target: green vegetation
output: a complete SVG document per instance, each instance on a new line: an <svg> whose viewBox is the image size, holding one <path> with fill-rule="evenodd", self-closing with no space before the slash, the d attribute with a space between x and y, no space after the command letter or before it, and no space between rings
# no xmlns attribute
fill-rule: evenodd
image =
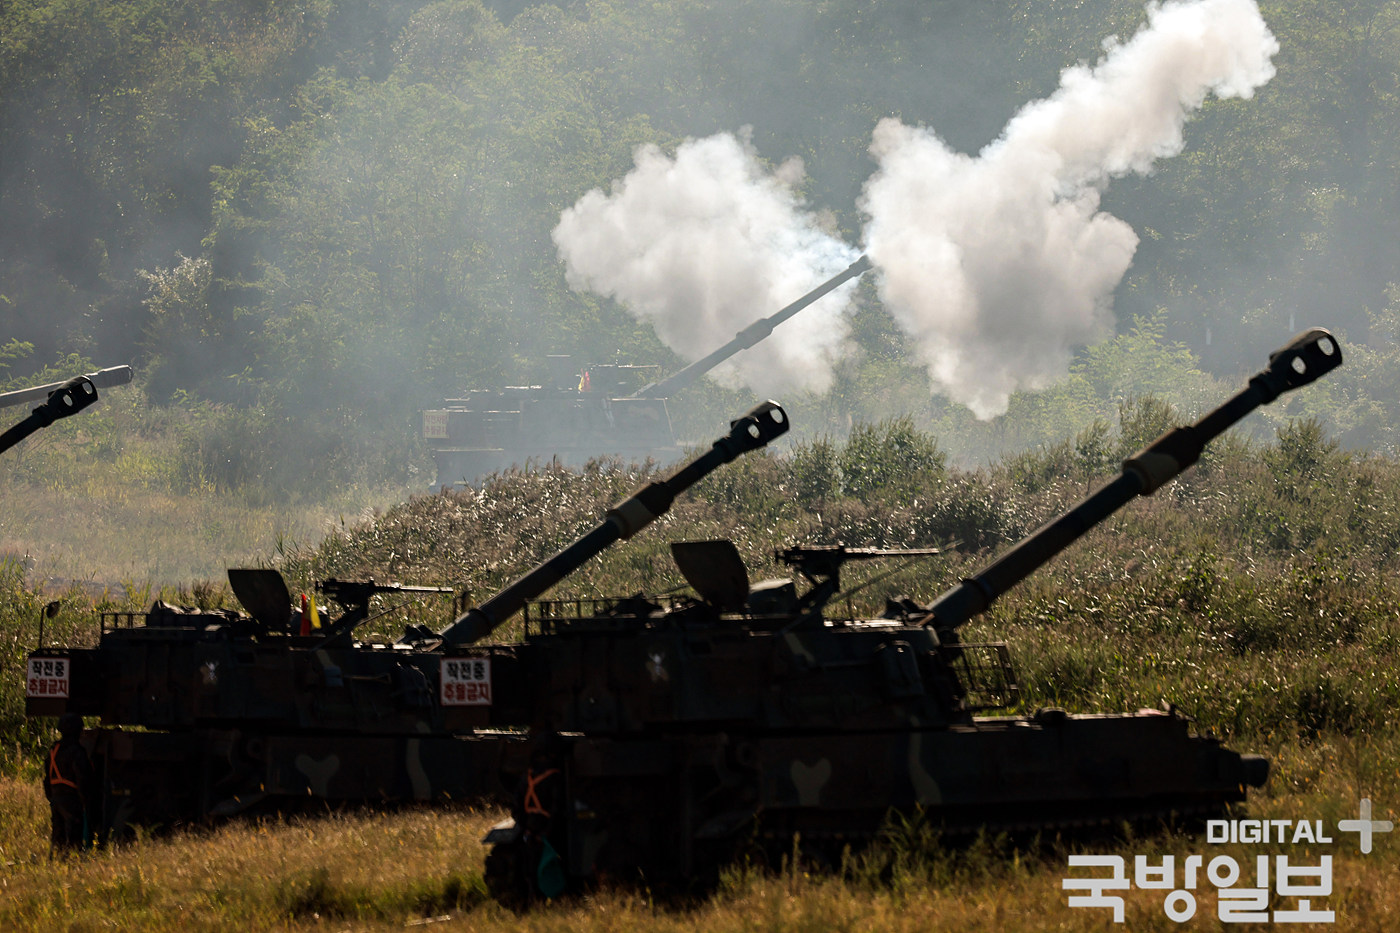
<svg viewBox="0 0 1400 933"><path fill-rule="evenodd" d="M532 3L515 0L320 0L297 2L23 0L0 10L0 294L6 374L22 381L74 351L103 365L131 361L144 374L140 389L162 410L203 404L207 430L188 438L190 481L305 497L351 483L421 483L415 412L467 387L539 380L547 353L677 366L681 361L615 303L569 291L549 234L564 207L627 172L634 147L753 127L753 145L771 163L799 155L810 177L802 193L850 239L861 226L855 199L872 166L866 150L876 119L889 113L932 128L959 150L973 153L992 140L1019 106L1052 90L1063 68L1095 56L1108 33L1128 34L1144 20L1142 0L975 5L923 0L681 0ZM985 425L937 395L867 283L852 322L857 349L828 394L788 401L811 438L906 413L962 463L983 462L1076 433L1133 395L1162 394L1189 411L1213 376L1228 379L1293 330L1319 321L1340 331L1355 363L1314 404L1346 447L1390 448L1400 419L1395 388L1396 178L1400 124L1393 65L1400 47L1400 2L1275 0L1261 6L1280 43L1278 74L1251 100L1210 101L1188 128L1188 148L1147 177L1115 180L1103 206L1132 225L1143 241L1116 299L1119 346L1085 349L1067 383L1016 398L1006 419ZM707 437L732 396L703 386L673 405L682 437Z"/></svg>

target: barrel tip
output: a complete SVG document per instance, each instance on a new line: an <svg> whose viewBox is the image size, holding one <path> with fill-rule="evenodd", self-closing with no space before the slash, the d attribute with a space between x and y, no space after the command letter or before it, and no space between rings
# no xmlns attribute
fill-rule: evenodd
<svg viewBox="0 0 1400 933"><path fill-rule="evenodd" d="M1332 333L1325 328L1315 327L1298 334L1286 345L1270 355L1270 370L1283 377L1289 389L1305 385L1342 364L1342 353L1340 344Z"/></svg>
<svg viewBox="0 0 1400 933"><path fill-rule="evenodd" d="M790 425L785 411L777 401L767 400L752 408L742 416L730 423L730 437L742 438L749 450L766 444L787 431Z"/></svg>
<svg viewBox="0 0 1400 933"><path fill-rule="evenodd" d="M50 393L48 399L40 408L45 409L53 419L67 417L80 411L97 401L98 393L94 383L86 376L79 376L68 380Z"/></svg>

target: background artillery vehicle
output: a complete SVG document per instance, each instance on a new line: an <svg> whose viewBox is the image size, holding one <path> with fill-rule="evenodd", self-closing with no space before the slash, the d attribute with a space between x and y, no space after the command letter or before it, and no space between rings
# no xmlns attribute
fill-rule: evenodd
<svg viewBox="0 0 1400 933"><path fill-rule="evenodd" d="M130 366L117 366L68 380L46 384L0 394L0 409L42 400L29 416L0 434L0 453L8 450L32 434L59 419L75 414L98 400L97 389L128 383L133 378Z"/></svg>
<svg viewBox="0 0 1400 933"><path fill-rule="evenodd" d="M788 579L752 584L732 542L678 542L672 552L697 596L539 602L528 609L525 641L499 660L497 682L516 684L518 704L551 756L528 772L515 817L488 833L487 883L506 900L543 893L537 866L553 863L571 881L642 876L650 883L709 877L738 847L756 844L784 854L798 835L804 851L837 853L878 833L891 811L918 812L946 831L1028 831L1214 813L1266 781L1268 760L1227 749L1212 737L1197 735L1174 708L1091 716L1044 708L1027 716L985 715L1018 699L1006 645L962 643L957 630L1003 593L1137 495L1149 495L1196 462L1205 445L1254 409L1340 365L1342 351L1327 331L1313 329L1277 351L1244 390L1193 425L1172 430L1124 463L1121 475L929 605L893 599L882 618L863 620L828 616L844 562L869 555L838 548L795 547L777 555L809 584L803 593ZM488 635L504 615L472 609L448 633L469 643ZM564 784L543 818L537 785L547 777ZM560 861L540 861L544 840Z"/></svg>
<svg viewBox="0 0 1400 933"><path fill-rule="evenodd" d="M571 356L550 356L550 384L470 390L464 398L446 398L443 408L422 411L422 434L435 459L438 488L475 480L512 465L557 458L567 465L580 466L591 457L614 454L636 463L649 459L670 463L681 454L665 400L729 358L768 337L774 328L870 267L864 255L846 269L771 316L753 322L724 345L667 378L634 390L635 383L660 368L656 366L606 364L587 366L580 370Z"/></svg>
<svg viewBox="0 0 1400 933"><path fill-rule="evenodd" d="M233 592L249 612L186 610L157 603L149 612L105 613L96 647L37 647L26 663L26 715L52 717L68 713L100 717L101 725L84 734L103 787L101 818L103 835L137 824L153 828L313 803L470 799L502 794L501 763L523 747L524 733L509 730L528 721L524 711L526 685L495 672L510 661L514 647L463 645L458 637L410 626L395 644L359 642L353 636L376 594L445 592L439 588L328 579L316 587L346 608L344 614L319 628L296 622L287 585L276 570L231 570ZM609 543L631 536L669 508L676 495L715 469L787 431L786 413L771 401L749 411L704 453L619 503L588 537L588 549L570 548L475 611L489 616L534 597Z"/></svg>

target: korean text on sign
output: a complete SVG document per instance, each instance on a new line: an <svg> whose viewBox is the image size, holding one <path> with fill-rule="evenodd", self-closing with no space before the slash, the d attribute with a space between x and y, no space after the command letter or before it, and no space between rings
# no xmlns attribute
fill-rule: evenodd
<svg viewBox="0 0 1400 933"><path fill-rule="evenodd" d="M67 658L28 658L26 682L26 696L48 698L69 698L69 662Z"/></svg>
<svg viewBox="0 0 1400 933"><path fill-rule="evenodd" d="M492 701L490 658L442 658L440 664L440 701L442 706L473 706L490 705Z"/></svg>

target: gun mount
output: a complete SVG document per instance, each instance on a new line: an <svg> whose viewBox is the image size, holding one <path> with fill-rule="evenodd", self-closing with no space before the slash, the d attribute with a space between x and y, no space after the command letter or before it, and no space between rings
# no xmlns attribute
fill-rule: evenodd
<svg viewBox="0 0 1400 933"><path fill-rule="evenodd" d="M431 594L452 594L456 592L450 587L410 586L399 584L380 584L371 579L366 581L349 581L332 578L317 582L316 589L346 608L345 614L327 627L322 636L325 642L340 638L348 638L355 628L370 618L370 601L376 594L403 594L408 593Z"/></svg>
<svg viewBox="0 0 1400 933"><path fill-rule="evenodd" d="M1295 339L1239 394L1194 425L1172 431L1127 462L1123 475L931 605L891 599L882 618L837 617L827 607L844 564L885 553L840 547L797 547L776 555L811 586L804 594L791 579L750 584L736 548L726 541L682 542L672 546L681 571L698 595L539 602L528 608L527 635L514 653L532 729L554 742L565 804L543 829L536 813L532 831L550 841L570 879L645 877L648 883L711 876L734 851L756 843L781 856L800 834L803 850L839 859L841 850L877 836L890 811L922 814L949 834L1048 830L1215 814L1267 780L1268 760L1227 749L1171 709L1119 714L1074 714L1058 709L1008 716L1020 695L1006 644L965 644L956 637L958 626L1135 495L1150 493L1191 465L1206 444L1253 409L1341 364L1341 352L1331 335L1317 329ZM505 899L542 894L529 872L535 856L516 816L488 833L487 883Z"/></svg>
<svg viewBox="0 0 1400 933"><path fill-rule="evenodd" d="M616 541L631 537L668 509L675 497L704 476L789 429L781 406L767 401L743 415L710 449L616 505L596 529L436 635L412 624L397 643L354 638L377 596L451 594L451 588L330 579L316 589L344 608L344 613L317 629L295 624L291 595L281 574L273 569L230 569L230 586L250 615L224 610L185 609L158 603L147 612L104 613L96 647L40 647L29 654L26 671L26 715L47 717L73 713L100 718L102 727L86 731L103 786L102 823L104 834L138 824L152 829L309 804L459 799L502 796L501 763L523 749L528 673L513 645L474 645L523 605Z"/></svg>
<svg viewBox="0 0 1400 933"><path fill-rule="evenodd" d="M667 378L632 392L628 383L660 368L656 366L604 365L577 367L570 356L550 356L550 384L471 390L463 397L446 399L443 408L422 411L422 434L434 457L438 487L468 482L515 464L556 459L578 467L592 457L613 453L631 461L672 461L681 454L665 400L727 359L767 338L775 328L870 267L864 255L846 269L772 315L755 321L724 345Z"/></svg>

